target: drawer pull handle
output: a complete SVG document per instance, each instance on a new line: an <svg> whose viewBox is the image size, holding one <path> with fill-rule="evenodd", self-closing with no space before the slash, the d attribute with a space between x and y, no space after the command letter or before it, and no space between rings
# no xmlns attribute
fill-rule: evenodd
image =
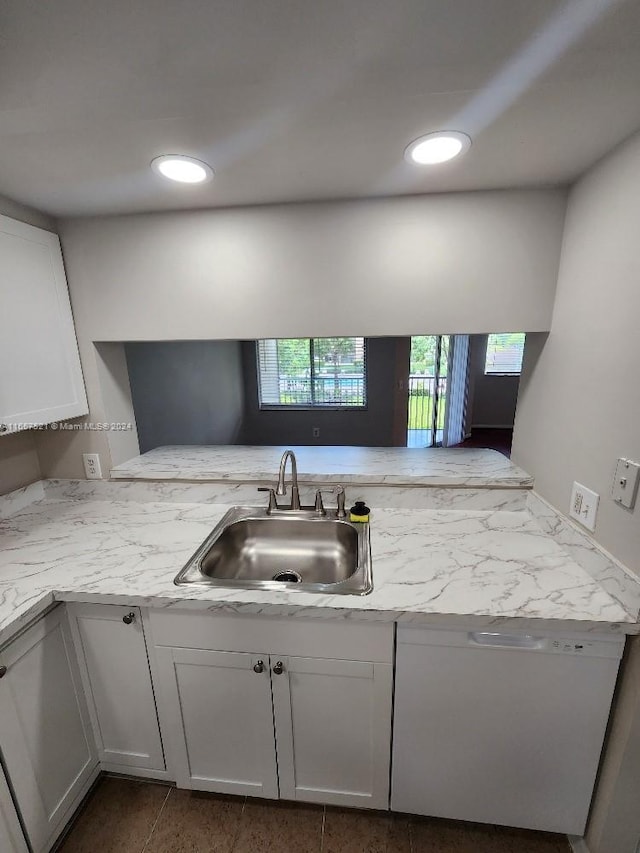
<svg viewBox="0 0 640 853"><path fill-rule="evenodd" d="M263 672L264 670L264 663L262 660L258 660L254 666L253 667L254 672L259 674Z"/></svg>
<svg viewBox="0 0 640 853"><path fill-rule="evenodd" d="M274 674L279 675L283 673L284 671L284 665L282 661L277 661L273 667L273 670Z"/></svg>
<svg viewBox="0 0 640 853"><path fill-rule="evenodd" d="M134 612L130 612L124 616L122 620L125 624L129 625L135 622L135 620L136 616Z"/></svg>

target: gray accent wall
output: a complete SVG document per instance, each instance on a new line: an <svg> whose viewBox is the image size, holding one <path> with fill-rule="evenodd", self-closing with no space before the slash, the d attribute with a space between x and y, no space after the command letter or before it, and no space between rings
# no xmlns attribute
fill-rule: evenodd
<svg viewBox="0 0 640 853"><path fill-rule="evenodd" d="M182 341L178 342L145 342L127 343L125 347L131 391L140 444L140 452L145 452L159 446L177 444L215 445L236 443L240 432L243 414L244 400L240 341Z"/></svg>
<svg viewBox="0 0 640 853"><path fill-rule="evenodd" d="M393 337L367 338L367 408L362 410L314 409L263 410L259 408L255 341L243 342L243 367L246 397L245 419L242 434L242 443L254 445L275 445L279 444L316 445L392 446L393 440L394 405L396 395L395 382L395 365L397 338ZM320 428L320 437L313 438L313 427Z"/></svg>
<svg viewBox="0 0 640 853"><path fill-rule="evenodd" d="M479 427L509 428L514 426L517 399L520 380L520 376L510 376L488 375L484 373L488 335L471 335L470 340L469 387L469 404L467 422L470 428ZM515 329L506 331L521 331Z"/></svg>

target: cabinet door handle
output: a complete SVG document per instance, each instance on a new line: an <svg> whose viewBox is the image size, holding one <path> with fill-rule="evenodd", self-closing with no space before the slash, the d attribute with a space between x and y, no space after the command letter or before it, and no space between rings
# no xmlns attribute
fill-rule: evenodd
<svg viewBox="0 0 640 853"><path fill-rule="evenodd" d="M136 615L134 612L130 612L124 616L122 620L125 624L129 625L133 623L135 621Z"/></svg>
<svg viewBox="0 0 640 853"><path fill-rule="evenodd" d="M3 665L1 666L0 667L0 679L2 678L6 675L7 671L7 667Z"/></svg>
<svg viewBox="0 0 640 853"><path fill-rule="evenodd" d="M273 670L274 674L278 675L283 673L284 671L284 665L282 661L277 661L273 667Z"/></svg>
<svg viewBox="0 0 640 853"><path fill-rule="evenodd" d="M253 667L254 672L259 674L263 672L264 670L264 663L262 660L258 660L254 666Z"/></svg>

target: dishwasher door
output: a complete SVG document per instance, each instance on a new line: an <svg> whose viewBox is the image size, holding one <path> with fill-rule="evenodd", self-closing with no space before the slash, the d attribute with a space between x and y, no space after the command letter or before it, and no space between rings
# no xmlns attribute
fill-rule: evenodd
<svg viewBox="0 0 640 853"><path fill-rule="evenodd" d="M391 806L394 811L582 835L586 822L625 637L556 634L546 636L489 631L473 632L437 629L398 628Z"/></svg>

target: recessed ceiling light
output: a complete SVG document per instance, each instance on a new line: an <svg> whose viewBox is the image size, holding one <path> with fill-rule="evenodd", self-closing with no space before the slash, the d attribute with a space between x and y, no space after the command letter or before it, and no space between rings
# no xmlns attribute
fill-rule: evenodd
<svg viewBox="0 0 640 853"><path fill-rule="evenodd" d="M177 182L191 184L201 183L209 181L213 178L213 169L207 164L194 158L183 155L163 155L155 158L151 163L151 168L165 179Z"/></svg>
<svg viewBox="0 0 640 853"><path fill-rule="evenodd" d="M405 150L405 159L412 164L425 165L433 165L445 162L467 151L471 145L471 139L467 134L456 131L440 131L425 135L411 142Z"/></svg>

